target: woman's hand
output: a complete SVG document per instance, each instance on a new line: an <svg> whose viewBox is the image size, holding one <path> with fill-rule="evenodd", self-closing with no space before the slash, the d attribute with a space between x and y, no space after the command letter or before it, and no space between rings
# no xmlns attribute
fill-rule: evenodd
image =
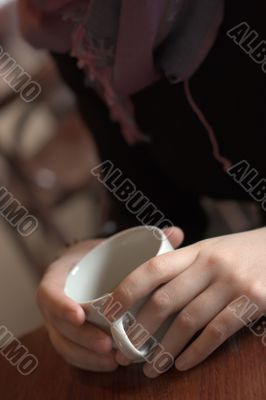
<svg viewBox="0 0 266 400"><path fill-rule="evenodd" d="M113 343L111 338L103 331L91 324L85 321L85 314L81 306L64 294L64 289L66 278L69 272L74 266L86 253L94 248L102 240L89 240L76 245L67 250L61 258L57 260L50 266L41 282L37 292L37 300L45 321L51 341L58 353L69 363L79 368L94 371L111 371L116 369L118 365L115 359L115 352L112 348ZM168 234L174 247L179 246L183 239L183 232L177 228L169 228Z"/></svg>
<svg viewBox="0 0 266 400"><path fill-rule="evenodd" d="M252 302L256 304L257 311L253 316L254 321L266 312L266 227L257 230L204 240L193 245L154 258L142 265L129 275L114 291L113 300L120 302L123 307L119 315L129 310L137 301L154 292L139 312L136 319L152 336L162 323L172 314L178 313L176 317L161 343L166 352L171 353L176 360L175 365L178 370L188 370L201 362L228 338L240 329L244 324L228 306L235 300L244 295ZM150 363L145 363L144 372L147 377L157 377L159 373L155 371ZM116 358L121 365L126 365L130 362L118 351ZM182 354L183 349L195 334L203 328L202 332Z"/></svg>
<svg viewBox="0 0 266 400"><path fill-rule="evenodd" d="M51 341L57 351L66 361L74 366L87 370L100 371L111 371L116 369L118 365L115 359L115 354L112 348L112 340L106 333L85 321L85 315L83 310L80 305L73 301L64 294L64 286L67 275L71 268L91 249L101 241L93 240L77 244L67 250L63 256L52 264L48 269L37 291L37 297L38 303L44 317Z"/></svg>

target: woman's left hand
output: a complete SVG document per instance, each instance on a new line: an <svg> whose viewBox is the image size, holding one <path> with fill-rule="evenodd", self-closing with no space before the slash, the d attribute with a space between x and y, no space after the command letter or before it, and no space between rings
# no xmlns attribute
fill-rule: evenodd
<svg viewBox="0 0 266 400"><path fill-rule="evenodd" d="M178 314L161 342L164 349L176 359L175 364L176 368L182 371L190 369L200 363L228 338L244 326L243 318L239 318L229 305L243 296L254 304L252 317L253 321L264 314L266 310L266 228L204 240L190 246L153 258L139 267L120 283L113 295L113 300L121 303L122 307L119 316L131 309L136 302L150 294L151 296L141 309L135 319L152 335L171 314ZM160 373L154 369L151 363L145 363L144 372L147 377L157 377ZM126 365L130 363L119 351L115 359L122 365ZM194 335L201 330L200 335L182 352L184 348Z"/></svg>

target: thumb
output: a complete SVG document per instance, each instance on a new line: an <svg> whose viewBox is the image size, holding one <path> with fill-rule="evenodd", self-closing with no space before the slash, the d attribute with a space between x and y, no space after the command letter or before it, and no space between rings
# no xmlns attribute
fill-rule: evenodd
<svg viewBox="0 0 266 400"><path fill-rule="evenodd" d="M184 239L184 233L182 229L177 227L169 227L171 228L166 228L162 231L164 231L164 233L174 248L179 248L182 243Z"/></svg>

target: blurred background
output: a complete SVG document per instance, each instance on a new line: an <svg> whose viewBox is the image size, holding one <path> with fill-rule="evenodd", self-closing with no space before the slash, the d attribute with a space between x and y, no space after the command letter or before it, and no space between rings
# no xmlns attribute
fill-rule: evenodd
<svg viewBox="0 0 266 400"><path fill-rule="evenodd" d="M41 95L31 103L26 103L7 84L4 80L0 78L0 186L5 186L28 210L32 214L38 219L39 228L27 238L23 238L0 216L0 321L10 329L15 335L19 335L33 328L42 321L35 303L35 290L44 270L67 246L83 239L95 236L104 228L105 220L104 216L107 205L105 194L89 172L98 160L93 141L77 115L74 98L60 80L53 64L48 55L42 51L36 51L23 41L19 34L17 26L15 1L0 1L0 45L42 87Z"/></svg>
<svg viewBox="0 0 266 400"><path fill-rule="evenodd" d="M29 237L23 238L0 215L0 322L16 335L20 335L41 324L41 318L35 303L35 291L45 269L67 246L84 239L112 233L115 222L109 219L109 205L106 193L89 172L98 161L96 149L90 134L84 126L77 113L73 95L60 81L53 63L46 52L35 50L23 41L18 32L16 17L16 5L14 1L0 0L0 46L42 86L42 93L33 103L25 103L0 76L0 186L4 186L39 220L39 228ZM210 217L208 236L247 229L258 225L258 210L253 206L245 204L240 207L235 202L214 202L209 199L201 199Z"/></svg>

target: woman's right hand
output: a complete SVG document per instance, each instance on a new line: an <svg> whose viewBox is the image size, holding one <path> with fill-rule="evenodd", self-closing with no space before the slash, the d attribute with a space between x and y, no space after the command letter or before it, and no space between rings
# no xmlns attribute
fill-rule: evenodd
<svg viewBox="0 0 266 400"><path fill-rule="evenodd" d="M63 256L58 259L50 265L41 282L37 292L37 301L44 318L47 329L52 343L58 353L70 364L81 369L93 371L112 371L116 369L118 365L115 359L115 353L112 349L112 340L106 333L85 320L85 314L81 306L64 294L64 287L66 278L68 273L71 269L83 256L100 242L100 240L88 240L80 243L68 249Z"/></svg>

